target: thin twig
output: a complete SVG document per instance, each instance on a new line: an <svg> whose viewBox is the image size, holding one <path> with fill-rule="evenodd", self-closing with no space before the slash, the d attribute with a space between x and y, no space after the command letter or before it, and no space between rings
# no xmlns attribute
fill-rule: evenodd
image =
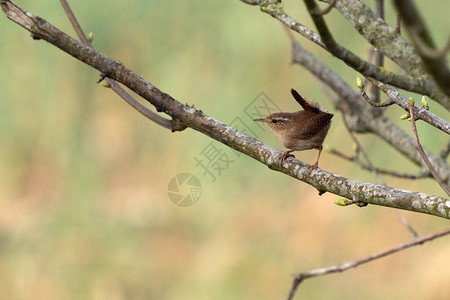
<svg viewBox="0 0 450 300"><path fill-rule="evenodd" d="M163 127L169 129L173 131L179 131L185 129L186 127L172 120L167 119L154 112L148 108L136 99L123 88L114 80L105 77L107 82L114 92L115 92L123 99L132 107L144 116L150 120ZM90 47L93 48L92 43L86 35L80 25L70 6L66 0L59 0L77 35L81 41L81 42Z"/></svg>
<svg viewBox="0 0 450 300"><path fill-rule="evenodd" d="M412 226L406 219L403 215L400 210L396 209L395 210L396 212L398 217L402 223L414 237L414 238L418 238L419 236L417 232Z"/></svg>
<svg viewBox="0 0 450 300"><path fill-rule="evenodd" d="M405 179L421 179L429 177L430 172L426 169L424 169L415 174L406 173L389 170L380 168L376 168L377 172L381 174L390 176ZM341 152L336 149L328 147L323 148L328 152L344 159L348 161L356 163L364 169L370 171L371 169L368 165L361 161L356 155L350 156Z"/></svg>
<svg viewBox="0 0 450 300"><path fill-rule="evenodd" d="M374 64L380 67L384 67L384 57L383 53L373 46L372 49L375 55L375 59ZM375 2L377 16L383 20L384 20L384 0L377 0ZM380 91L376 86L372 85L371 84L370 93L371 95L374 100L374 102L379 103L380 101ZM367 61L371 62L370 60Z"/></svg>
<svg viewBox="0 0 450 300"><path fill-rule="evenodd" d="M442 159L446 160L448 156L450 153L450 140L446 145L441 151L439 155Z"/></svg>
<svg viewBox="0 0 450 300"><path fill-rule="evenodd" d="M359 88L362 96L365 101L371 105L375 107L386 107L391 105L395 103L392 98L388 98L383 102L377 102L372 100L367 94L364 89L364 86L360 86ZM375 85L371 85L374 86L378 91L378 89Z"/></svg>
<svg viewBox="0 0 450 300"><path fill-rule="evenodd" d="M375 61L377 61L376 65L380 66L382 66L384 60L383 57L384 57L375 47L371 47L368 52L367 61L371 64L374 59L372 58L375 57ZM380 102L380 90L374 85L370 84L370 96L368 96L368 99L373 99L373 103L372 105L375 106L374 104L376 104ZM367 79L364 78L364 84L367 84ZM381 61L380 59L381 56Z"/></svg>
<svg viewBox="0 0 450 300"><path fill-rule="evenodd" d="M80 24L74 14L71 8L66 0L60 0L60 4L61 4L65 12L75 31L77 35L83 43L91 47L92 49L92 44L82 29Z"/></svg>
<svg viewBox="0 0 450 300"><path fill-rule="evenodd" d="M347 130L347 131L352 139L356 144L359 151L357 152L362 154L368 165L373 174L375 175L379 183L385 186L387 186L386 182L384 180L379 173L377 168L375 168L370 159L367 153L361 144L347 124L345 116L343 118L343 122ZM417 237L417 233L413 228L402 215L400 211L396 208L397 215L399 216L400 220L405 226L413 235L415 237Z"/></svg>
<svg viewBox="0 0 450 300"><path fill-rule="evenodd" d="M376 12L379 18L382 18L380 19L384 20L384 0L376 0L375 3L376 8Z"/></svg>
<svg viewBox="0 0 450 300"><path fill-rule="evenodd" d="M333 0L328 6L328 7L322 10L318 10L312 13L316 14L314 15L318 15L322 16L328 14L335 6L337 2L337 0Z"/></svg>
<svg viewBox="0 0 450 300"><path fill-rule="evenodd" d="M401 34L401 16L398 12L397 14L396 19L396 25L394 31L399 34Z"/></svg>
<svg viewBox="0 0 450 300"><path fill-rule="evenodd" d="M430 112L422 107L415 106L413 107L416 119L422 120L430 124L446 133L450 135L450 123L435 115ZM376 85L390 98L398 105L408 112L409 110L408 99L404 96L396 89L391 86L378 81L374 80L370 78L367 78L371 83Z"/></svg>
<svg viewBox="0 0 450 300"><path fill-rule="evenodd" d="M186 127L176 123L171 120L165 118L155 113L149 109L143 104L131 95L116 82L111 87L114 92L115 92L131 106L140 113L157 124L165 128L169 129L173 131L179 131L185 129Z"/></svg>
<svg viewBox="0 0 450 300"><path fill-rule="evenodd" d="M359 141L355 136L349 126L346 120L345 116L343 116L343 122L345 126L348 133L355 144L356 144L359 151L363 156L370 169L376 177L380 184L386 186L386 182L384 180L380 175L378 171L374 166L368 156L366 152L362 146Z"/></svg>
<svg viewBox="0 0 450 300"><path fill-rule="evenodd" d="M450 49L450 39L449 39L444 47L440 50L438 50L428 46L419 36L419 35L414 32L416 31L411 31L411 37L416 46L417 49L420 54L424 57L435 60L438 60L444 57Z"/></svg>
<svg viewBox="0 0 450 300"><path fill-rule="evenodd" d="M416 148L422 157L425 163L429 169L431 173L443 190L450 196L450 190L447 185L445 185L437 173L429 160L420 143L417 131L415 120L414 109L413 110L414 105L411 100L408 104L409 108L410 115L411 117L412 129L416 142Z"/></svg>
<svg viewBox="0 0 450 300"><path fill-rule="evenodd" d="M400 245L377 253L363 258L358 260L350 261L345 262L339 265L335 265L327 267L321 268L316 269L305 272L299 273L294 274L293 283L288 295L287 300L292 300L297 290L299 285L303 280L314 277L336 273L343 272L369 262L398 252L409 248L415 246L420 245L433 240L444 236L450 234L450 229L446 229L446 230L439 232L426 236L419 238L417 238L405 244Z"/></svg>

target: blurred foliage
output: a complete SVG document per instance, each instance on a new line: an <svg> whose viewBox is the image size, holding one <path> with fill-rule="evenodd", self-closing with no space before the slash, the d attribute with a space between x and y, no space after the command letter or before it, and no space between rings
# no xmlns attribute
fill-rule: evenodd
<svg viewBox="0 0 450 300"><path fill-rule="evenodd" d="M391 209L370 206L362 209L334 205L335 196L328 194L319 197L312 187L274 172L216 142L215 146L234 160L215 182L197 166L194 159L210 144L210 139L191 130L173 134L149 122L130 108L112 92L96 84L98 73L44 42L33 41L26 32L3 16L0 20L2 44L0 48L0 167L0 295L2 299L270 299L284 297L291 284L291 273L358 258L412 239ZM319 100L330 111L334 111L316 80L301 67L290 65L290 46L281 25L255 8L236 1L195 1L154 0L150 1L72 1L73 8L85 30L95 34L94 46L106 54L123 62L157 87L183 102L191 104L223 122L230 122L237 116L245 116L244 108L263 91L286 112L298 109L289 94L289 88L296 88L306 97ZM442 299L450 293L448 259L450 244L447 237L342 274L310 280L301 285L299 293L307 299ZM202 181L201 200L191 208L178 208L168 200L167 186L172 177L181 172L192 172ZM361 140L376 165L416 172L417 168L376 138L361 135ZM338 41L364 57L368 45L336 11L326 17ZM46 19L69 34L73 32L60 6L54 1L20 1L19 6ZM373 175L324 152L321 161L321 168L362 181L376 182ZM440 46L448 35L447 12L436 5L419 3ZM326 143L347 153L352 151L351 142L337 114ZM445 220L404 212L419 234L434 232L449 224ZM299 41L353 84L357 74L317 47L299 37ZM444 195L432 180L410 181L386 178L391 186ZM436 152L447 142L445 135L424 124L418 126L425 146ZM300 1L285 1L285 9L306 25L313 26ZM246 123L262 141L281 149L274 137L246 119ZM399 120L402 110L389 107L388 112L400 126L409 131L410 122ZM300 159L311 163L317 154L314 150L295 154ZM430 100L431 111L448 119L448 113ZM396 15L388 6L387 19L394 25Z"/></svg>

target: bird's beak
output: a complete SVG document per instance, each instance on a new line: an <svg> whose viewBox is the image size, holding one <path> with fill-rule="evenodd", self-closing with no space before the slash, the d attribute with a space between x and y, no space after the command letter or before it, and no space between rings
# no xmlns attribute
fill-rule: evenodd
<svg viewBox="0 0 450 300"><path fill-rule="evenodd" d="M265 122L265 119L253 119L253 121L261 122Z"/></svg>

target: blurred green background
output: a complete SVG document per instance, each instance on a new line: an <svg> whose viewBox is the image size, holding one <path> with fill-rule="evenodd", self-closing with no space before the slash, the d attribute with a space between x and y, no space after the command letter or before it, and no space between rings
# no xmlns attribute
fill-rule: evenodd
<svg viewBox="0 0 450 300"><path fill-rule="evenodd" d="M0 299L279 299L285 297L291 285L291 273L356 259L413 239L392 209L371 206L361 209L355 207L341 208L332 203L338 196L327 194L319 197L314 188L276 172L243 155L239 156L219 143L213 145L234 161L213 181L194 161L212 140L192 130L171 133L142 117L111 91L96 84L99 74L43 41L33 41L28 33L2 15L0 57ZM122 62L160 89L182 102L192 104L214 118L227 123L240 116L260 139L271 146L283 149L270 132L261 130L245 118L245 109L262 91L286 112L298 109L288 93L294 87L305 97L318 100L330 111L336 113L326 144L347 153L352 154L352 143L342 124L341 115L334 110L317 81L302 67L290 65L290 44L280 24L257 8L237 1L194 1L152 0L148 1L72 1L72 6L86 32L94 32L96 49ZM343 273L309 280L301 285L297 299L445 299L450 293L449 238L444 238ZM181 172L193 173L202 183L202 194L198 203L188 208L177 207L168 199L168 181ZM375 165L415 172L417 168L379 139L371 136L360 136ZM337 40L363 57L369 46L336 11L326 17ZM65 32L74 35L58 1L18 1L24 9L44 18ZM448 34L448 11L441 8L448 3L443 0L431 5L419 3L439 45L443 46ZM357 180L377 182L372 174L325 152L319 166L332 172ZM449 221L430 216L402 212L421 235L445 229ZM344 79L353 84L356 73L305 39L297 37L301 44L335 69ZM445 196L433 180L408 181L386 177L390 186ZM418 124L423 144L436 153L441 150L448 137L424 124ZM301 1L285 1L285 10L305 25L314 28ZM390 107L387 112L409 133L410 123L398 120L403 110ZM317 154L316 150L296 153L297 158L312 164ZM450 115L437 104L431 102L431 111L448 120ZM386 17L390 24L395 24L395 14L388 2ZM398 71L391 63L387 66Z"/></svg>

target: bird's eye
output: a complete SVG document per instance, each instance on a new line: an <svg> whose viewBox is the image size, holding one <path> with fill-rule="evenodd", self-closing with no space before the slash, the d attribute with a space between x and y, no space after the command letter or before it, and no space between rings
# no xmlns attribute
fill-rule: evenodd
<svg viewBox="0 0 450 300"><path fill-rule="evenodd" d="M277 121L278 120L274 119L273 118L272 123L277 123Z"/></svg>

